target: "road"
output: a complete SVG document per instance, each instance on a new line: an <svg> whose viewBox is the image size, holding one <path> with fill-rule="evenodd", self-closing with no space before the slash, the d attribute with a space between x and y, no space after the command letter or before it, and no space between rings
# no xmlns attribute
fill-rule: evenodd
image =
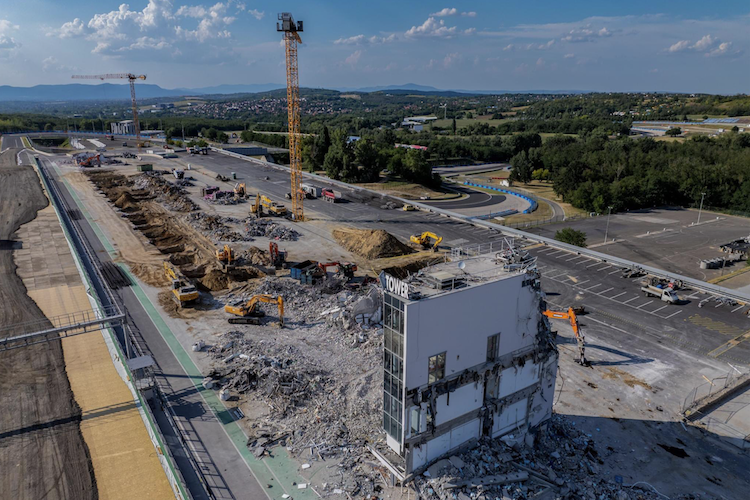
<svg viewBox="0 0 750 500"><path fill-rule="evenodd" d="M461 193L466 196L457 200L448 200L444 201L436 200L432 200L424 201L425 204L438 207L449 210L457 210L471 208L487 207L500 204L506 200L506 196L502 195L495 195L488 193L471 189L461 186L451 186L450 189Z"/></svg>

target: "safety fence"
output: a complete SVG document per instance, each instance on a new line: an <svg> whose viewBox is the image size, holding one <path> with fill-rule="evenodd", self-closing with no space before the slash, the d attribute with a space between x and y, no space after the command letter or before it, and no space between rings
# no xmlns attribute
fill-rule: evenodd
<svg viewBox="0 0 750 500"><path fill-rule="evenodd" d="M529 202L530 206L526 209L521 212L525 214L533 213L532 212L537 209L538 205L537 201L531 197L526 195L521 194L517 192L509 190L481 184L473 183L469 181L464 181L464 185L501 192L507 194L521 198Z"/></svg>
<svg viewBox="0 0 750 500"><path fill-rule="evenodd" d="M740 379L747 378L747 375L732 370L723 376L711 379L693 389L684 400L682 408L682 413L689 412L691 408L698 406L703 401L710 396L729 388L738 383Z"/></svg>

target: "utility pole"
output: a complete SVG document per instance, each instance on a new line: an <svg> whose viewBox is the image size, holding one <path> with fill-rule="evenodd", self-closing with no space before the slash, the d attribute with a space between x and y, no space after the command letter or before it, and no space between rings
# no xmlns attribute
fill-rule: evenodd
<svg viewBox="0 0 750 500"><path fill-rule="evenodd" d="M608 236L608 231L610 219L611 211L613 207L611 206L608 207L608 212L607 223L605 232L604 243L606 244Z"/></svg>
<svg viewBox="0 0 750 500"><path fill-rule="evenodd" d="M706 193L704 192L701 193L702 196L699 210L698 219L696 224L699 224L700 222L702 210L704 199Z"/></svg>

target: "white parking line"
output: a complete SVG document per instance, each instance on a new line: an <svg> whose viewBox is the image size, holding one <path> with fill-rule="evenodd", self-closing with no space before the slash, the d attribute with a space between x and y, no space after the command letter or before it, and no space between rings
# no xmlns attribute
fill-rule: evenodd
<svg viewBox="0 0 750 500"><path fill-rule="evenodd" d="M615 288L611 287L606 290L600 292L596 292L599 293L600 295L605 293Z"/></svg>
<svg viewBox="0 0 750 500"><path fill-rule="evenodd" d="M616 270L609 273L607 274L609 275L614 274L621 271L619 270L621 269L616 269Z"/></svg>
<svg viewBox="0 0 750 500"><path fill-rule="evenodd" d="M560 253L565 253L565 251L563 250L558 250L555 252L551 252L547 254L548 256L552 256L556 255Z"/></svg>
<svg viewBox="0 0 750 500"><path fill-rule="evenodd" d="M636 309L639 309L643 307L652 303L652 301L649 301L639 306L636 306Z"/></svg>
<svg viewBox="0 0 750 500"><path fill-rule="evenodd" d="M638 299L638 296L635 297L628 300L628 301L623 302L621 303L626 304L634 300Z"/></svg>
<svg viewBox="0 0 750 500"><path fill-rule="evenodd" d="M655 313L667 307L668 307L669 304L665 305L658 309L654 311L651 312L654 313Z"/></svg>
<svg viewBox="0 0 750 500"><path fill-rule="evenodd" d="M686 297L686 299L693 299L698 298L698 294L697 293L690 296Z"/></svg>
<svg viewBox="0 0 750 500"><path fill-rule="evenodd" d="M590 291L595 288L603 285L599 284L597 284L587 289L586 290L586 291Z"/></svg>
<svg viewBox="0 0 750 500"><path fill-rule="evenodd" d="M575 259L578 259L583 258L581 256L577 255L569 259L566 259L566 262L568 262Z"/></svg>
<svg viewBox="0 0 750 500"><path fill-rule="evenodd" d="M601 265L601 262L598 262L598 261L593 264L587 266L587 269L591 267L593 267L597 265Z"/></svg>
<svg viewBox="0 0 750 500"><path fill-rule="evenodd" d="M549 277L549 279L555 280L555 279L560 277L561 276L567 275L567 273L563 273L553 277Z"/></svg>
<svg viewBox="0 0 750 500"><path fill-rule="evenodd" d="M677 311L675 312L670 315L665 317L664 319L668 319L678 314L683 311Z"/></svg>
<svg viewBox="0 0 750 500"><path fill-rule="evenodd" d="M598 271L596 272L602 271L611 267L612 266L607 265L603 267L595 270L596 271Z"/></svg>
<svg viewBox="0 0 750 500"><path fill-rule="evenodd" d="M612 297L607 297L611 300L612 300L623 295L627 293L628 292L623 292L617 295Z"/></svg>
<svg viewBox="0 0 750 500"><path fill-rule="evenodd" d="M576 286L580 286L585 283L589 282L591 280L584 280L586 281L574 282Z"/></svg>
<svg viewBox="0 0 750 500"><path fill-rule="evenodd" d="M736 308L731 311L733 313L745 307L745 305L742 305Z"/></svg>

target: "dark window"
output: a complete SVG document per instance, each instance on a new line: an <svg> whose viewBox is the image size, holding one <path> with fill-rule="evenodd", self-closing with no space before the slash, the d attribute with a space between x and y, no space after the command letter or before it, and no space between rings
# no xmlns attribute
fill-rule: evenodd
<svg viewBox="0 0 750 500"><path fill-rule="evenodd" d="M433 383L439 381L445 377L445 367L446 353L445 352L429 357L428 372L428 383Z"/></svg>
<svg viewBox="0 0 750 500"><path fill-rule="evenodd" d="M384 376L383 388L384 392L383 419L383 426L386 432L394 439L401 442L402 438L403 384L403 377L404 323L403 318L404 305L401 300L384 292L384 356L383 360Z"/></svg>
<svg viewBox="0 0 750 500"><path fill-rule="evenodd" d="M500 334L494 334L496 335L489 336L487 340L487 361L489 362L496 361L499 356L499 342Z"/></svg>

